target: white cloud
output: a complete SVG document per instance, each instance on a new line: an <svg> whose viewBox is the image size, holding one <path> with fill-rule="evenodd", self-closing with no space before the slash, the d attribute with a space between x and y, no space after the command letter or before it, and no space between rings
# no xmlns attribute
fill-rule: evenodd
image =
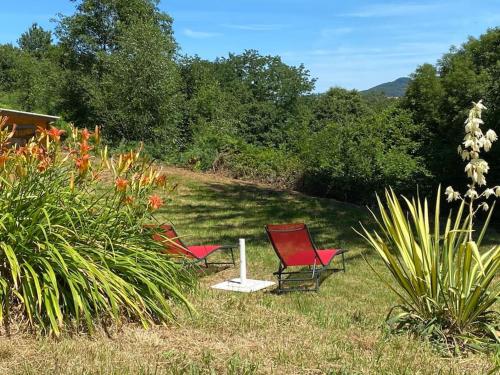
<svg viewBox="0 0 500 375"><path fill-rule="evenodd" d="M221 33L215 32L197 31L187 28L183 29L183 34L188 37L193 38L200 39L204 39L216 37L224 35Z"/></svg>
<svg viewBox="0 0 500 375"><path fill-rule="evenodd" d="M280 24L222 24L221 26L232 29L234 29L252 31L273 31L280 30L284 28L288 27L288 25Z"/></svg>

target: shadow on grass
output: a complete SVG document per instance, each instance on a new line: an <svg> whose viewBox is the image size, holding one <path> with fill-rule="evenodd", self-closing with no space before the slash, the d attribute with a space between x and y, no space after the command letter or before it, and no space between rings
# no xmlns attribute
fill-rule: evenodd
<svg viewBox="0 0 500 375"><path fill-rule="evenodd" d="M201 234L220 243L234 242L237 236L243 236L253 243L259 246L266 246L268 242L264 229L265 225L271 223L306 222L310 226L312 234L319 247L345 247L362 244L362 239L353 231L352 227L359 227L359 221L367 222L368 215L366 210L357 206L328 199L314 198L291 192L274 190L264 187L242 184L226 184L211 182L200 184L193 184L188 194L180 195L173 205L166 207L162 213L164 218L172 221L181 232ZM194 238L188 238L189 243L196 242Z"/></svg>

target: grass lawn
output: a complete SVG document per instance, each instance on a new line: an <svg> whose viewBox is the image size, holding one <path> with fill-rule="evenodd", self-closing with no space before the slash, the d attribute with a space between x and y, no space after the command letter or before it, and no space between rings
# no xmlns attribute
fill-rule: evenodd
<svg viewBox="0 0 500 375"><path fill-rule="evenodd" d="M173 222L187 243L236 243L239 237L247 238L248 277L271 280L277 265L277 259L265 236L264 225L268 223L303 221L308 223L319 247L328 245L350 249L347 258L347 273L333 273L324 280L319 293L293 293L277 295L268 291L249 294L239 294L209 289L209 285L238 275L238 268L212 269L200 274L200 287L189 297L199 313L193 316L177 307L178 324L145 330L133 325L126 325L109 338L103 333L90 337L83 335L59 339L35 338L17 333L10 338L0 337L0 374L51 374L55 373L74 374L269 374L484 374L493 369L495 362L493 356L475 355L460 359L441 357L425 343L405 336L387 335L382 328L386 313L398 301L375 277L362 257L367 256L382 273L386 271L351 228L368 219L366 209L326 199L311 198L297 193L272 190L266 187L172 169L171 178L179 182L178 190L160 213L161 218Z"/></svg>

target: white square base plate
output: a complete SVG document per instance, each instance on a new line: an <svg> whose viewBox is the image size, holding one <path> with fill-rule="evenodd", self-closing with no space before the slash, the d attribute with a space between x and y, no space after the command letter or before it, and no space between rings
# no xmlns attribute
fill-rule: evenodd
<svg viewBox="0 0 500 375"><path fill-rule="evenodd" d="M231 291L242 292L254 292L268 287L276 283L270 281L258 280L246 279L244 283L241 283L240 278L235 278L237 279L228 280L218 284L212 286L212 288Z"/></svg>

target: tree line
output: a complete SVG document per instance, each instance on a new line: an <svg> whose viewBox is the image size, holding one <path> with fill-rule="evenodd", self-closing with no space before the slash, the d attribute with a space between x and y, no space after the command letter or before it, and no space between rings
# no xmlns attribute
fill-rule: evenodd
<svg viewBox="0 0 500 375"><path fill-rule="evenodd" d="M172 32L172 17L158 9L158 2L153 0L78 0L74 14L58 17L54 33L35 24L19 37L18 44L0 44L0 105L26 110L60 114L80 127L101 125L107 141L117 149L143 140L147 151L155 158L201 170L222 171L235 177L260 180L280 186L354 202L371 202L375 192L389 185L402 192L426 191L437 183L460 185L463 167L455 151L456 145L463 135L463 118L472 101L482 98L489 109L485 114L485 122L498 131L500 87L500 28L491 29L479 38L471 38L461 46L451 48L436 65L424 64L413 73L405 97L398 99L389 99L380 94L367 94L335 87L322 94L314 93L315 80L304 66L286 65L279 56L266 56L252 49L210 61L195 56L183 56ZM491 168L490 179L497 180L500 176L500 155L493 151L489 157Z"/></svg>

